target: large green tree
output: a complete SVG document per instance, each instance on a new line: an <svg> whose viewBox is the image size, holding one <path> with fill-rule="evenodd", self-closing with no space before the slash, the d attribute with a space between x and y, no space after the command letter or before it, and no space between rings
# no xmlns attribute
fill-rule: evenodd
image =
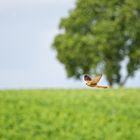
<svg viewBox="0 0 140 140"><path fill-rule="evenodd" d="M127 80L130 76L134 76L135 72L140 68L140 0L77 0L75 8L69 12L69 16L61 19L60 26L61 32L56 36L54 40L53 45L57 52L57 57L60 62L63 63L66 69L68 77L80 78L85 73L91 74L102 73L106 75L106 78L110 85L117 84L124 85ZM127 75L124 77L121 73L121 63L127 58L128 62L126 66Z"/></svg>

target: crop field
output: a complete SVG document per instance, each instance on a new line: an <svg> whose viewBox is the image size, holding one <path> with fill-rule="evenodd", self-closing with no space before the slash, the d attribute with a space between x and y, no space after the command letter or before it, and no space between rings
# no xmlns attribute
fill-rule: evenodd
<svg viewBox="0 0 140 140"><path fill-rule="evenodd" d="M95 89L67 90L59 89L57 90L50 89L46 90L10 90L0 91L0 140L140 140L140 89L109 89L101 90Z"/></svg>

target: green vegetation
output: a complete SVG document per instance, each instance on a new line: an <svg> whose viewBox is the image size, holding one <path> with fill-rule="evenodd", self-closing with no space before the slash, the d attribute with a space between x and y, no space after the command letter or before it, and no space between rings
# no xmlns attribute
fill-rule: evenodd
<svg viewBox="0 0 140 140"><path fill-rule="evenodd" d="M0 91L0 140L138 140L140 137L140 89L112 89L102 90L97 90L32 90L10 91Z"/></svg>
<svg viewBox="0 0 140 140"><path fill-rule="evenodd" d="M117 84L121 86L124 85L128 78L134 76L135 72L140 68L140 10L140 0L80 0L76 0L76 5L74 9L72 9L67 17L61 19L59 26L62 31L55 37L53 45L57 52L57 57L60 62L64 64L68 77L80 78L84 74L92 74L101 73L105 74L108 81L110 85ZM122 76L121 70L122 66L121 63L125 60L126 62L126 68L127 74Z"/></svg>

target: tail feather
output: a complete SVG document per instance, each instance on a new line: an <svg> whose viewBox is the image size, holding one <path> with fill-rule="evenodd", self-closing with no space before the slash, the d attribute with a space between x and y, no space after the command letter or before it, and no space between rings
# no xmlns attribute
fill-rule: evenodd
<svg viewBox="0 0 140 140"><path fill-rule="evenodd" d="M95 87L100 88L112 88L109 86L100 86L98 85Z"/></svg>

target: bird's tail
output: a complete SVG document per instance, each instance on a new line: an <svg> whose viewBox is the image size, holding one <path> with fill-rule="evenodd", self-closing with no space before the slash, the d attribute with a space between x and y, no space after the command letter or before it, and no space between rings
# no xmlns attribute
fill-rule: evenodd
<svg viewBox="0 0 140 140"><path fill-rule="evenodd" d="M100 86L98 85L95 87L100 88L112 88L109 86Z"/></svg>

